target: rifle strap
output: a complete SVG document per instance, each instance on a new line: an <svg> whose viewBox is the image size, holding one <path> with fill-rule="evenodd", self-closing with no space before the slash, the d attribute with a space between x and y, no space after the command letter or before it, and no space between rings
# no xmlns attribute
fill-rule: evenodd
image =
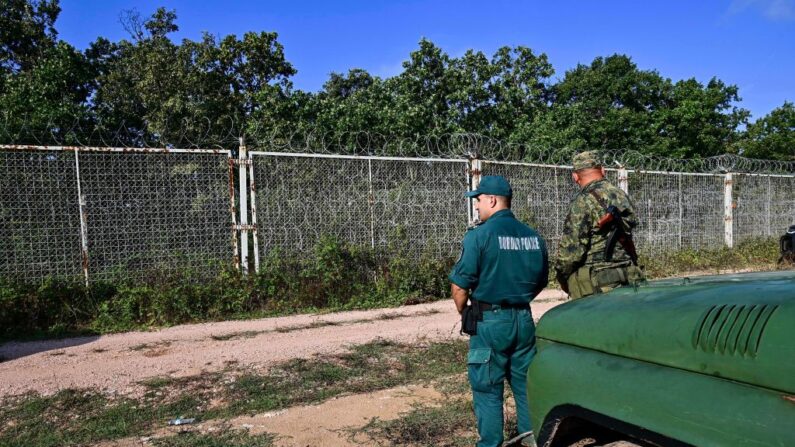
<svg viewBox="0 0 795 447"><path fill-rule="evenodd" d="M607 203L605 202L604 198L599 196L593 188L589 192L591 195L603 209L605 213L607 213L608 207Z"/></svg>

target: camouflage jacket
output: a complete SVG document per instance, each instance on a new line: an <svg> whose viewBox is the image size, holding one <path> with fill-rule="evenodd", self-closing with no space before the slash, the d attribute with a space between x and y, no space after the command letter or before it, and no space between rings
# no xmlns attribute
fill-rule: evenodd
<svg viewBox="0 0 795 447"><path fill-rule="evenodd" d="M585 264L591 264L597 266L608 266L612 263L626 263L631 259L618 243L613 253L612 262L604 262L604 254L608 235L608 231L600 231L597 222L605 214L605 210L592 194L592 190L602 199L606 206L613 205L622 211L626 210L627 214L624 218L625 230L630 230L637 225L637 217L633 206L628 196L621 190L604 179L590 183L580 190L571 202L569 212L566 218L557 258L555 262L555 268L558 278L566 279L575 271Z"/></svg>

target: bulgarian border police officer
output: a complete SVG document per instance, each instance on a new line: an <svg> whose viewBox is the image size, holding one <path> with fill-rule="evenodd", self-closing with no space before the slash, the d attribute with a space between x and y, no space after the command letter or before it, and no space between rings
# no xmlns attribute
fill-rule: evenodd
<svg viewBox="0 0 795 447"><path fill-rule="evenodd" d="M509 381L516 404L518 432L523 434L531 431L526 388L527 369L535 353L535 329L529 303L548 284L548 257L546 243L537 232L517 220L510 209L512 190L507 180L499 176L484 176L477 189L465 194L474 199L482 223L468 231L463 238L461 255L449 276L452 296L458 311L466 317L475 315L470 326L461 322L471 336L468 355L468 375L473 393L473 402L480 438L478 447L499 446L503 441L503 403L504 381Z"/></svg>
<svg viewBox="0 0 795 447"><path fill-rule="evenodd" d="M573 159L573 179L581 188L572 201L565 222L558 256L555 261L556 277L562 288L574 299L608 291L613 288L643 280L643 274L637 263L637 256L632 238L632 230L638 223L633 205L625 192L605 180L605 171L596 151L578 153Z"/></svg>

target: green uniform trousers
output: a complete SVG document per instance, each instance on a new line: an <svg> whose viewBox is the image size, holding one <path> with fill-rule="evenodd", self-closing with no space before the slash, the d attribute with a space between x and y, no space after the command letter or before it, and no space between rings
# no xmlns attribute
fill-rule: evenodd
<svg viewBox="0 0 795 447"><path fill-rule="evenodd" d="M483 310L483 320L477 323L477 335L471 337L468 358L468 376L473 392L473 403L480 438L477 447L496 447L501 445L504 439L503 432L503 403L504 381L507 379L511 387L516 404L518 432L523 433L531 430L526 385L528 367L536 351L535 342L535 328L531 313L528 309L500 308L495 306L492 310Z"/></svg>

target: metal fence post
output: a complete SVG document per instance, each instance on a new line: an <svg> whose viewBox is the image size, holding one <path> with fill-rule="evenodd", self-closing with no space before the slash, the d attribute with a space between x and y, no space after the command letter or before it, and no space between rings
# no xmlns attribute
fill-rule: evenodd
<svg viewBox="0 0 795 447"><path fill-rule="evenodd" d="M470 191L477 189L481 180L482 170L482 164L478 154L470 154L468 172ZM474 205L474 199L467 199L469 206L468 205L469 217L469 223L472 224L478 220L479 220L478 212Z"/></svg>
<svg viewBox="0 0 795 447"><path fill-rule="evenodd" d="M87 223L87 218L85 210L86 206L86 199L82 192L81 185L79 159L79 151L75 149L74 151L75 157L76 179L78 199L80 223L81 245L81 261L86 287L89 287L89 261L88 246Z"/></svg>
<svg viewBox="0 0 795 447"><path fill-rule="evenodd" d="M258 239L257 212L256 214L256 190L254 172L253 157L248 153L247 161L250 178L249 180L250 184L251 217L251 224L253 237L254 267L257 274L259 271L260 265L260 261Z"/></svg>
<svg viewBox="0 0 795 447"><path fill-rule="evenodd" d="M628 186L628 172L622 165L618 170L618 176L619 188L628 194L629 193Z"/></svg>
<svg viewBox="0 0 795 447"><path fill-rule="evenodd" d="M560 170L558 169L554 169L554 173L555 187L554 189L555 193L555 198L554 202L555 206L555 229L554 238L557 239L561 237L560 222L562 221L560 207L561 203L560 196L560 187L558 177Z"/></svg>
<svg viewBox="0 0 795 447"><path fill-rule="evenodd" d="M682 183L683 177L680 172L678 175L678 239L679 243L678 245L678 249L683 249L683 219L684 215L683 200L683 192Z"/></svg>
<svg viewBox="0 0 795 447"><path fill-rule="evenodd" d="M371 247L374 251L375 247L375 236L374 223L375 219L374 214L374 209L375 201L373 184L372 169L372 159L368 157L368 186L369 188L368 201L370 216L370 225Z"/></svg>
<svg viewBox="0 0 795 447"><path fill-rule="evenodd" d="M771 176L767 176L767 180L766 215L766 235L770 237L773 233L772 232L771 209L772 201Z"/></svg>
<svg viewBox="0 0 795 447"><path fill-rule="evenodd" d="M236 159L233 158L231 152L228 159L228 183L230 202L230 211L232 222L231 228L233 263L236 270L240 270L239 243L239 226L237 222L237 210L235 196L235 187L234 183L235 171L234 171Z"/></svg>
<svg viewBox="0 0 795 447"><path fill-rule="evenodd" d="M240 137L239 141L238 166L240 201L240 254L241 270L243 274L248 274L248 268L248 196L247 191L248 185L246 163L248 159L247 147L246 149L244 138Z"/></svg>
<svg viewBox="0 0 795 447"><path fill-rule="evenodd" d="M733 182L732 173L726 173L724 183L724 221L725 243L727 247L732 248L733 246L733 207L732 186Z"/></svg>

